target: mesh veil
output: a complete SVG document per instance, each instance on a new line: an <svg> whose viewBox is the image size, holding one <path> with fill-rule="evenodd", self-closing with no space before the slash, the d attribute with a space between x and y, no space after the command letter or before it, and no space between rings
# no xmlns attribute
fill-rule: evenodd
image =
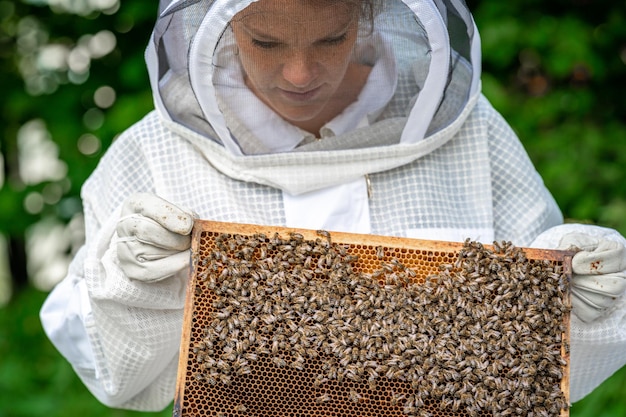
<svg viewBox="0 0 626 417"><path fill-rule="evenodd" d="M371 33L380 35L371 46L375 49L388 48L393 52L397 83L393 97L373 123L395 118L406 126L402 138L396 138L397 142L414 143L450 125L459 115L472 96L478 91L480 67L479 39L469 12L461 1L401 1L380 2L370 31L367 22L362 25L367 28L356 43L363 44L371 41ZM234 15L249 5L251 1L161 1L160 13L148 52L148 61L157 107L169 118L211 139L222 143L234 154L246 154L241 148L249 148L255 154L254 133L232 135L233 130L240 132L241 121L223 114L228 112L220 98L215 84L216 72L224 66L216 64L217 52L229 48L229 24ZM372 56L354 56L355 60L371 64ZM236 70L238 63L235 57L227 62ZM249 146L243 145L239 141L247 141ZM447 72L441 72L442 67L448 68Z"/></svg>

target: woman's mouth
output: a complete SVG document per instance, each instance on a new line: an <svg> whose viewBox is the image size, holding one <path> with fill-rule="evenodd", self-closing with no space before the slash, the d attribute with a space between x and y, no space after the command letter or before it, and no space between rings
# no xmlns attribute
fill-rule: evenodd
<svg viewBox="0 0 626 417"><path fill-rule="evenodd" d="M321 86L301 92L297 91L289 91L291 90L280 89L281 94L286 98L291 101L298 102L306 102L311 100L315 98L321 90Z"/></svg>

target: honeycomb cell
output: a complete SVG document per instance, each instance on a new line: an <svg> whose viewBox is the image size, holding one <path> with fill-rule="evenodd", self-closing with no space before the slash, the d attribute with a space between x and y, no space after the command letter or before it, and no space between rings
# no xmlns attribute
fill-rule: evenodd
<svg viewBox="0 0 626 417"><path fill-rule="evenodd" d="M175 411L179 416L430 416L567 415L568 353L562 345L569 337L567 281L569 277L571 253L520 249L504 241L492 247L473 242L451 243L198 221L193 229L192 268L185 314Z"/></svg>

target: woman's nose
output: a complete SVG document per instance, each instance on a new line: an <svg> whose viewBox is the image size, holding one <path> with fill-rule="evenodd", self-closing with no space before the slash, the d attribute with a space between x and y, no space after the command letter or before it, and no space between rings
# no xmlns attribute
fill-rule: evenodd
<svg viewBox="0 0 626 417"><path fill-rule="evenodd" d="M301 52L294 54L287 59L283 66L283 78L295 87L303 88L308 86L317 78L317 65L306 53L301 51Z"/></svg>

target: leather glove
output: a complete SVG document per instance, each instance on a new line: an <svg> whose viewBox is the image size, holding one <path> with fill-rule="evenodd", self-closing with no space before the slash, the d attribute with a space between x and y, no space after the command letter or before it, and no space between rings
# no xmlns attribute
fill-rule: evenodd
<svg viewBox="0 0 626 417"><path fill-rule="evenodd" d="M146 282L156 282L174 275L189 265L190 234L193 226L194 217L192 213L185 211L153 194L145 193L141 193L130 196L124 203L121 216L116 228L119 239L117 243L117 253L121 269L129 278Z"/></svg>
<svg viewBox="0 0 626 417"><path fill-rule="evenodd" d="M559 249L570 250L578 250L572 260L572 311L583 321L589 323L604 315L608 308L614 304L617 298L623 294L626 289L626 247L620 243L600 237L594 237L583 233L573 232L563 236L559 244Z"/></svg>

